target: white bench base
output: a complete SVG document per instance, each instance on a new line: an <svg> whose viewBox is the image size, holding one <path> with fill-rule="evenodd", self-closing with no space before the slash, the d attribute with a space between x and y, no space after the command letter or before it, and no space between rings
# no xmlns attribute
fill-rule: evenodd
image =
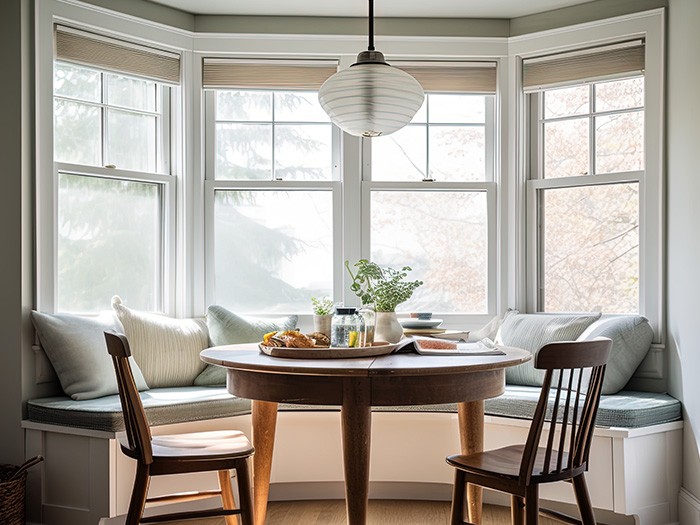
<svg viewBox="0 0 700 525"><path fill-rule="evenodd" d="M29 473L27 488L29 523L94 525L103 517L113 517L127 512L135 463L121 453L115 434L24 421L27 458L41 453L46 461ZM597 428L591 452L591 466L587 477L593 504L605 522L617 525L607 514L618 515L619 523L631 523L630 516L637 525L665 525L678 523L678 498L681 480L682 421L642 428ZM371 498L449 500L453 471L445 462L445 456L459 451L457 414L412 412L408 413L374 412L372 421ZM302 412L292 411L279 413L272 477L271 500L340 498L344 494L339 412L330 411ZM485 416L485 442L489 448L524 442L530 421ZM166 476L154 479L151 485L151 496L177 490L204 490L216 487L216 477L197 473L191 476ZM154 434L220 429L239 429L251 435L249 415L228 418L153 427ZM570 484L562 483L542 487L542 500L568 505L576 504ZM501 502L496 496L487 495L486 501Z"/></svg>

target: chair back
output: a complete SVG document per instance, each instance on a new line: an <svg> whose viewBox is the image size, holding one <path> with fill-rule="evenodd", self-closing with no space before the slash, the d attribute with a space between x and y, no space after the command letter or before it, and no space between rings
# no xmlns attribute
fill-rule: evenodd
<svg viewBox="0 0 700 525"><path fill-rule="evenodd" d="M546 370L541 393L533 418L520 467L519 478L521 483L528 484L537 464L536 473L546 479L549 474L554 478L581 468L586 469L604 377L605 369L613 342L607 338L597 338L589 341L558 342L545 345L535 355L535 368ZM542 462L537 462L538 448L542 438L545 420L551 421L546 436L545 454Z"/></svg>
<svg viewBox="0 0 700 525"><path fill-rule="evenodd" d="M139 460L145 464L149 464L153 462L151 442L151 434L147 418L133 376L129 360L131 353L128 341L125 335L112 331L104 332L109 354L111 355L116 375L128 442L129 448Z"/></svg>

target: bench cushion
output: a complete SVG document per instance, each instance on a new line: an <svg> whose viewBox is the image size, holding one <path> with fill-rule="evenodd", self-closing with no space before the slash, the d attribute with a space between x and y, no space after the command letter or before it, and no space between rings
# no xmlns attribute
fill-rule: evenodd
<svg viewBox="0 0 700 525"><path fill-rule="evenodd" d="M140 394L150 425L159 425L220 418L250 413L250 401L230 395L225 388L197 387L154 388ZM37 422L112 432L120 431L124 429L121 407L118 394L100 398L82 401L75 401L66 396L59 396L29 400L27 408L28 419Z"/></svg>

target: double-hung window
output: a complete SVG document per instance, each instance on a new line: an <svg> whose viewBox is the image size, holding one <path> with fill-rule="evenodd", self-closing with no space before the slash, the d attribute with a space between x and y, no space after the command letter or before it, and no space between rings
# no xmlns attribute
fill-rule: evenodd
<svg viewBox="0 0 700 525"><path fill-rule="evenodd" d="M530 255L531 310L548 312L601 311L607 313L640 313L640 295L643 291L640 275L640 244L644 238L640 233L641 199L645 177L644 88L644 45L639 41L580 52L524 60L523 83L528 97L530 120L530 175L528 183L528 227Z"/></svg>
<svg viewBox="0 0 700 525"><path fill-rule="evenodd" d="M55 230L54 308L59 311L90 312L108 308L112 294L119 294L134 308L162 311L167 300L170 257L167 252L172 248L174 187L171 172L170 129L173 85L179 83L179 56L167 52L151 49L57 25L55 32L54 91L54 183L56 197Z"/></svg>
<svg viewBox="0 0 700 525"><path fill-rule="evenodd" d="M495 314L496 222L495 112L496 63L440 63L406 64L391 62L418 78L426 93L425 102L410 124L389 136L364 140L363 180L362 184L364 223L363 252L379 264L399 268L407 265L412 268L411 277L421 279L425 282L400 309L407 311L429 311L450 314Z"/></svg>
<svg viewBox="0 0 700 525"><path fill-rule="evenodd" d="M337 158L339 133L318 103L317 92L323 81L336 71L336 64L322 61L250 61L206 58L203 67L203 83L205 91L206 162L207 302L223 305L240 312L288 313L308 311L311 296L332 296L334 280L343 269L336 263L340 240L340 177Z"/></svg>

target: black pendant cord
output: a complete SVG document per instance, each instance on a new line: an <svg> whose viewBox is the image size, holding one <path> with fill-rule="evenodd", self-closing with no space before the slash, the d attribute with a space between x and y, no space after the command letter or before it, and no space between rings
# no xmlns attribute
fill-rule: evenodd
<svg viewBox="0 0 700 525"><path fill-rule="evenodd" d="M369 0L369 42L368 51L375 51L374 42L374 0Z"/></svg>

